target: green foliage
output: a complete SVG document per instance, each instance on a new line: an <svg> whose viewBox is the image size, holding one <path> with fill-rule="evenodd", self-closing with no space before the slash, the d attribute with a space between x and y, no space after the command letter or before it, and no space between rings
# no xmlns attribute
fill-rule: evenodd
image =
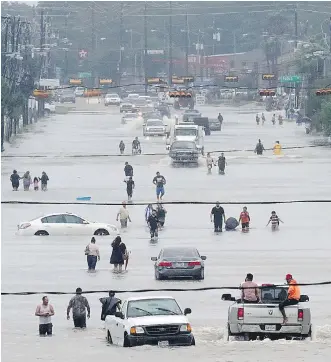
<svg viewBox="0 0 331 362"><path fill-rule="evenodd" d="M327 100L325 100L322 102L321 111L319 112L320 122L321 122L324 133L328 136L331 135L331 99Z"/></svg>

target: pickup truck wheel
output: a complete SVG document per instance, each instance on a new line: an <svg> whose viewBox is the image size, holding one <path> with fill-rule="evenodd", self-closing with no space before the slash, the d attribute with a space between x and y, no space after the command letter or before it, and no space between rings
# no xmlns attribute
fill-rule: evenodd
<svg viewBox="0 0 331 362"><path fill-rule="evenodd" d="M123 347L131 347L131 344L127 334L125 334L124 337Z"/></svg>
<svg viewBox="0 0 331 362"><path fill-rule="evenodd" d="M107 336L107 341L109 344L113 344L112 338L110 333L108 329Z"/></svg>
<svg viewBox="0 0 331 362"><path fill-rule="evenodd" d="M316 330L314 326L315 325L311 325L308 335L308 339L309 337L311 341L315 341L316 339Z"/></svg>

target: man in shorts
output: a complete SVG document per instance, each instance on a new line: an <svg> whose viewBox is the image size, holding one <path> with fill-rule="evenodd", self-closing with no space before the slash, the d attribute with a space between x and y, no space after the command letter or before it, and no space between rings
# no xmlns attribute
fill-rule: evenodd
<svg viewBox="0 0 331 362"><path fill-rule="evenodd" d="M49 304L48 296L44 296L42 299L42 304L38 305L36 309L35 315L39 317L39 335L42 336L46 336L46 334L51 337L52 333L52 322L51 317L54 316L54 310L53 306Z"/></svg>
<svg viewBox="0 0 331 362"><path fill-rule="evenodd" d="M166 183L166 178L165 180L164 176L160 175L160 172L157 172L155 177L153 178L153 182L156 186L156 190L157 200L160 201L164 195L165 191L164 190L164 186Z"/></svg>
<svg viewBox="0 0 331 362"><path fill-rule="evenodd" d="M247 210L247 207L243 207L243 210L240 214L239 221L239 225L241 222L242 227L242 231L245 232L249 230L250 216Z"/></svg>

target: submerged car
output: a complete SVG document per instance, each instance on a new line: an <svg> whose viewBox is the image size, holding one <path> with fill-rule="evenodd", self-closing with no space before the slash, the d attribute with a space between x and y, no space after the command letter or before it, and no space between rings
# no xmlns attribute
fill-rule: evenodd
<svg viewBox="0 0 331 362"><path fill-rule="evenodd" d="M121 306L121 311L115 312L115 315L107 315L105 322L106 336L108 343L124 347L129 347L145 345L158 345L162 347L172 345L190 346L195 345L195 340L193 335L191 326L186 315L191 313L191 308L186 308L183 312L176 300L172 297L166 296L146 296L142 297L132 297L122 301Z"/></svg>
<svg viewBox="0 0 331 362"><path fill-rule="evenodd" d="M232 336L237 338L241 337L248 340L252 340L268 338L272 340L281 339L290 339L297 338L299 339L314 338L313 327L311 321L311 315L309 306L304 306L303 303L309 301L308 295L301 295L300 300L298 304L289 306L285 309L288 320L286 324L283 323L283 317L279 309L279 304L287 298L288 285L261 284L261 299L260 303L244 303L241 299L237 299L230 294L222 294L222 300L235 302L228 308L228 321L226 325L224 339L229 340Z"/></svg>
<svg viewBox="0 0 331 362"><path fill-rule="evenodd" d="M155 279L160 280L160 279L179 278L186 278L188 277L200 280L204 279L204 261L206 260L206 256L201 256L196 248L190 247L168 247L161 250L158 257L152 257L151 260L155 262L154 267Z"/></svg>
<svg viewBox="0 0 331 362"><path fill-rule="evenodd" d="M134 107L132 103L124 102L126 103L121 103L120 106L120 113L127 112L136 112L136 108Z"/></svg>
<svg viewBox="0 0 331 362"><path fill-rule="evenodd" d="M197 147L196 143L193 141L174 141L170 147L169 154L170 158L172 159L173 163L185 163L198 164L198 160L200 151Z"/></svg>
<svg viewBox="0 0 331 362"><path fill-rule="evenodd" d="M31 236L35 235L38 236L45 236L50 235L52 236L65 235L118 235L119 231L116 226L105 223L90 222L77 215L70 213L54 213L26 222L21 222L18 226L18 235Z"/></svg>
<svg viewBox="0 0 331 362"><path fill-rule="evenodd" d="M143 128L143 135L146 136L165 136L166 134L166 126L162 120L158 119L149 119L144 123Z"/></svg>

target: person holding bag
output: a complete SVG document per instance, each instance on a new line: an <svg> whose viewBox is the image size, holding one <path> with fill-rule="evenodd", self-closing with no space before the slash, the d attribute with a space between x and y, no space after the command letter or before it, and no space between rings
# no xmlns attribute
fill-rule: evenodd
<svg viewBox="0 0 331 362"><path fill-rule="evenodd" d="M95 271L97 261L100 261L100 257L99 248L95 243L96 243L96 241L94 237L92 237L91 242L86 246L85 250L85 254L87 257L88 271Z"/></svg>

